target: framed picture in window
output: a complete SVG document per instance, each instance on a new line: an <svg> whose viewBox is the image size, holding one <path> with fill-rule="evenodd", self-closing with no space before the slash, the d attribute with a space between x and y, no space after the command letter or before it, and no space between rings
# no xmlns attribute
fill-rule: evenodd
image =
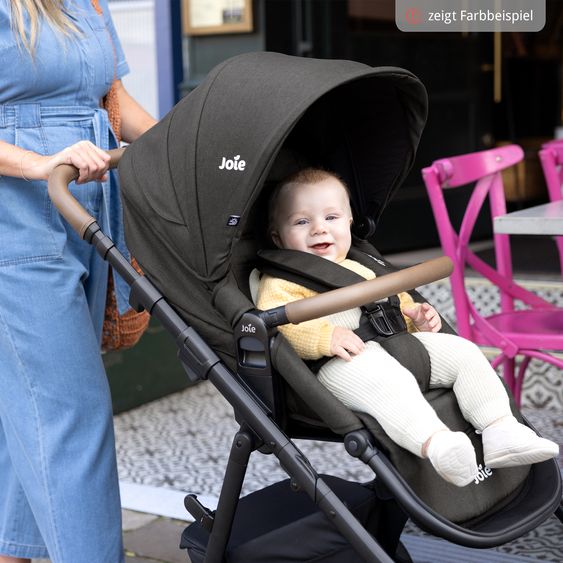
<svg viewBox="0 0 563 563"><path fill-rule="evenodd" d="M252 7L252 0L183 0L183 30L186 35L203 35L237 33L251 32L253 28Z"/></svg>

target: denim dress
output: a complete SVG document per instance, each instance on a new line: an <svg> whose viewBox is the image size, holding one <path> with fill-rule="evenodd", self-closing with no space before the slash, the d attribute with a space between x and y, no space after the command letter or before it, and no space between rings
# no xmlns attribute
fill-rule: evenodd
<svg viewBox="0 0 563 563"><path fill-rule="evenodd" d="M55 563L118 563L123 561L120 506L110 394L100 354L100 340L104 309L108 268L90 245L80 240L51 204L44 181L31 181L5 176L0 178L0 555L28 558L48 557ZM116 145L105 110L100 109L100 100L114 80L128 71L110 16L106 0L99 0L104 15L97 15L89 0L66 0L65 9L81 33L66 38L45 23L41 24L33 57L16 41L10 25L10 0L0 1L0 140L48 156L84 139L107 149ZM71 186L72 193L124 251L121 209L116 179L113 173L109 182ZM122 280L116 280L120 310L127 309L127 290Z"/></svg>

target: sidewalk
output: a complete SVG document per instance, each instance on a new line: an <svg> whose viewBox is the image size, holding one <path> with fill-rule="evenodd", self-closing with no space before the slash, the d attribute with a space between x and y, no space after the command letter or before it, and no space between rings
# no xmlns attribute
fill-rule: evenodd
<svg viewBox="0 0 563 563"><path fill-rule="evenodd" d="M123 534L127 563L189 563L186 551L179 549L180 536L183 530L188 524L184 521L126 510L123 510Z"/></svg>
<svg viewBox="0 0 563 563"><path fill-rule="evenodd" d="M122 510L124 548L125 546L126 563L190 563L185 550L180 550L179 545L181 533L188 523L184 521L128 510ZM42 559L33 559L31 563L50 563L50 560Z"/></svg>

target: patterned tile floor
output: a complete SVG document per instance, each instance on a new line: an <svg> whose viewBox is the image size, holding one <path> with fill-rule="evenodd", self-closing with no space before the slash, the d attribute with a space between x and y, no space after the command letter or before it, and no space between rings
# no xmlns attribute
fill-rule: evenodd
<svg viewBox="0 0 563 563"><path fill-rule="evenodd" d="M238 428L230 406L211 384L205 382L115 417L120 479L124 482L134 483L198 493L213 498L218 497L232 437ZM341 444L297 440L297 444L319 472L328 472L351 480L366 481L372 479L372 473L361 463L346 454ZM546 561L563 561L563 526L553 517L536 530L521 538L497 549L501 552L516 556L526 556ZM249 493L286 477L275 457L253 454L242 494ZM533 425L547 437L563 444L563 421L559 410L523 408L523 412ZM415 537L423 533L410 524L407 532ZM559 462L563 468L563 458Z"/></svg>

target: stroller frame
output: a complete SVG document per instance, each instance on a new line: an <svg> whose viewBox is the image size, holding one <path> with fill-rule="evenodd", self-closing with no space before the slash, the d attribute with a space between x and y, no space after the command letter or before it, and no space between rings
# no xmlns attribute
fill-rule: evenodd
<svg viewBox="0 0 563 563"><path fill-rule="evenodd" d="M95 246L98 252L131 286L130 304L137 311L144 309L158 319L175 340L179 357L191 382L208 379L233 407L243 422L233 441L216 512L212 513L191 496L186 498L186 507L195 519L211 531L205 559L207 563L217 563L223 560L247 466L251 453L265 446L268 452L274 454L296 485L306 493L365 561L387 563L393 561L383 548L359 523L342 502L316 472L292 441L279 428L268 415L261 400L228 369L195 330L182 320L162 295L145 276L138 274L94 220L84 231L83 238ZM563 522L563 511L560 505L561 483L551 505L531 512L517 524L492 532L480 532L464 528L445 519L417 498L383 453L374 444L368 431L352 431L344 437L344 444L349 454L360 459L370 467L402 508L419 524L431 533L458 544L475 548L489 548L511 541L537 526L550 514L556 511L558 519ZM258 312L247 314L242 322L261 326L257 338L267 347L268 327ZM536 467L556 463L552 459Z"/></svg>

